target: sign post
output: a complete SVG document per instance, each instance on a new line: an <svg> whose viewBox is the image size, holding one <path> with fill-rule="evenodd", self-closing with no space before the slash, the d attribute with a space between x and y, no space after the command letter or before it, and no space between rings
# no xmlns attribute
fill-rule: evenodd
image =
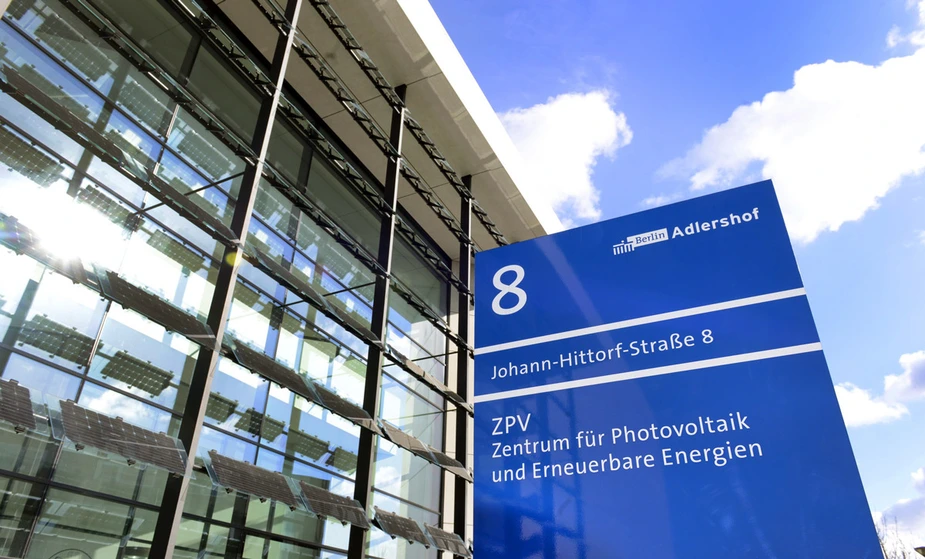
<svg viewBox="0 0 925 559"><path fill-rule="evenodd" d="M881 552L839 407L773 186L766 181L477 254L476 260L475 467L475 552L480 559L541 557L598 558L879 558Z"/></svg>

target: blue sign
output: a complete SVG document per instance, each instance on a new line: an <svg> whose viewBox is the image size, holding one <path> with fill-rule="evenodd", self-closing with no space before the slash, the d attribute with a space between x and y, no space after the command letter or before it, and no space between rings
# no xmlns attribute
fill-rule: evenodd
<svg viewBox="0 0 925 559"><path fill-rule="evenodd" d="M478 558L762 558L883 557L780 208L770 180L481 253L476 256L475 469L475 551Z"/></svg>

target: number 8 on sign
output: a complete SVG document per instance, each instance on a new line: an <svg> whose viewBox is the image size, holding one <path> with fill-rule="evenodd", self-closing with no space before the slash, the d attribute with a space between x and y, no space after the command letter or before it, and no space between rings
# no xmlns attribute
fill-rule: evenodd
<svg viewBox="0 0 925 559"><path fill-rule="evenodd" d="M522 266L518 265L509 265L501 268L496 272L492 280L493 284L499 291L492 301L492 310L499 315L509 315L515 313L524 307L527 301L527 295L525 291L518 287L524 278L525 272ZM517 296L517 301L515 305L511 307L502 307L501 302L506 294ZM507 272L514 272L515 276L513 282L506 284L502 282L502 276Z"/></svg>

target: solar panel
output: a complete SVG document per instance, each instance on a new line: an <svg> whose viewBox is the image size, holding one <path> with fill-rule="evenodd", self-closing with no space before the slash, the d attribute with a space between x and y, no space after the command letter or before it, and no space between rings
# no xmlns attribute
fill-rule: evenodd
<svg viewBox="0 0 925 559"><path fill-rule="evenodd" d="M189 196L199 196L195 194L186 196L158 176L152 176L151 181L157 191L160 199L189 221L205 225L217 234L227 244L233 244L237 241L234 232L222 222L193 201Z"/></svg>
<svg viewBox="0 0 925 559"><path fill-rule="evenodd" d="M317 383L312 383L312 387L315 393L314 397L307 398L318 403L324 407L357 425L365 428L377 434L381 434L381 431L376 423L367 412L360 407L344 399L325 387Z"/></svg>
<svg viewBox="0 0 925 559"><path fill-rule="evenodd" d="M113 418L76 405L73 401L61 401L60 404L65 436L75 443L78 451L88 446L126 458L131 465L138 461L153 465L179 475L184 475L187 457L185 452L177 440L163 433L156 433L125 422L120 418Z"/></svg>
<svg viewBox="0 0 925 559"><path fill-rule="evenodd" d="M306 456L314 460L320 459L329 449L329 443L302 431L290 428L288 435L288 441L287 450Z"/></svg>
<svg viewBox="0 0 925 559"><path fill-rule="evenodd" d="M53 14L45 14L45 21L34 31L37 36L90 78L90 81L95 81L102 77L104 73L108 72L112 63L98 48L94 47L77 31L62 19Z"/></svg>
<svg viewBox="0 0 925 559"><path fill-rule="evenodd" d="M82 121L92 121L91 112L87 107L71 96L31 65L22 65L16 69L23 80L27 81L34 91L41 92L42 98L53 101L57 106L66 108L73 116ZM20 86L14 83L18 88Z"/></svg>
<svg viewBox="0 0 925 559"><path fill-rule="evenodd" d="M304 498L312 512L319 516L335 518L345 524L349 523L363 529L368 529L370 525L365 513L357 500L332 493L326 490L309 484L304 481L300 481L300 487Z"/></svg>
<svg viewBox="0 0 925 559"><path fill-rule="evenodd" d="M18 343L29 345L49 354L80 365L86 365L93 349L94 339L81 333L75 328L71 328L50 319L43 315L36 315L23 324L17 339Z"/></svg>
<svg viewBox="0 0 925 559"><path fill-rule="evenodd" d="M263 438L272 442L284 431L285 423L268 416L265 416L260 412L250 407L239 419L235 426L236 429L245 431L258 436L262 435Z"/></svg>
<svg viewBox="0 0 925 559"><path fill-rule="evenodd" d="M235 164L212 146L207 140L191 130L186 129L183 138L177 145L178 149L185 155L198 167L204 171L213 180L233 173L235 169Z"/></svg>
<svg viewBox="0 0 925 559"><path fill-rule="evenodd" d="M4 381L0 378L0 419L12 423L17 432L37 429L29 390L14 380Z"/></svg>
<svg viewBox="0 0 925 559"><path fill-rule="evenodd" d="M326 464L342 471L349 472L355 471L357 466L357 455L340 447L336 447L327 459Z"/></svg>
<svg viewBox="0 0 925 559"><path fill-rule="evenodd" d="M139 82L129 78L125 82L119 95L118 103L145 123L156 129L160 124L161 120L169 111L166 105Z"/></svg>
<svg viewBox="0 0 925 559"><path fill-rule="evenodd" d="M236 342L230 347L237 363L263 376L271 381L300 395L307 396L309 391L305 381L299 374L261 352L252 349L240 342Z"/></svg>
<svg viewBox="0 0 925 559"><path fill-rule="evenodd" d="M411 519L395 514L386 512L374 506L375 513L374 524L379 527L382 531L394 538L401 538L406 540L410 543L418 542L429 548L431 544L417 522Z"/></svg>
<svg viewBox="0 0 925 559"><path fill-rule="evenodd" d="M385 422L381 422L387 438L397 445L416 454L429 452L429 447L424 443L418 439L409 435Z"/></svg>
<svg viewBox="0 0 925 559"><path fill-rule="evenodd" d="M137 388L153 396L159 396L165 389L169 387L174 375L169 372L155 366L149 362L143 361L130 355L124 351L118 351L103 368L101 373L104 378L108 377L123 382L131 387Z"/></svg>
<svg viewBox="0 0 925 559"><path fill-rule="evenodd" d="M101 286L105 295L117 302L124 307L137 311L170 330L181 334L202 345L206 345L215 338L210 328L189 314L157 296L131 284L112 271L101 271L97 273L101 278Z"/></svg>
<svg viewBox="0 0 925 559"><path fill-rule="evenodd" d="M442 452L409 435L385 422L381 422L387 438L397 445L434 464L471 482L472 478L470 473L461 463Z"/></svg>
<svg viewBox="0 0 925 559"><path fill-rule="evenodd" d="M7 13L9 15L14 19L18 19L27 13L31 5L29 2L21 0L14 0L9 6Z"/></svg>
<svg viewBox="0 0 925 559"><path fill-rule="evenodd" d="M245 462L236 460L221 455L212 449L208 453L217 484L252 495L262 501L269 499L286 504L293 510L299 507L298 499L293 493L285 477L278 473L267 470Z"/></svg>
<svg viewBox="0 0 925 559"><path fill-rule="evenodd" d="M216 393L211 393L208 400L205 415L215 420L219 423L226 421L231 415L237 407L238 401L227 398Z"/></svg>
<svg viewBox="0 0 925 559"><path fill-rule="evenodd" d="M49 186L61 177L65 167L44 153L36 149L29 143L5 128L0 127L0 163L39 185L46 187Z"/></svg>
<svg viewBox="0 0 925 559"><path fill-rule="evenodd" d="M338 307L331 305L327 305L331 312L336 315L337 319L357 334L368 342L381 347L382 345L381 340L378 339L368 327L355 318L352 313L343 310Z"/></svg>
<svg viewBox="0 0 925 559"><path fill-rule="evenodd" d="M425 529L434 542L436 547L441 550L446 551L455 555L465 557L471 557L472 555L465 543L459 535L451 532L448 532L436 527L425 523Z"/></svg>
<svg viewBox="0 0 925 559"><path fill-rule="evenodd" d="M55 257L42 249L39 240L31 230L20 223L14 218L0 213L0 242L19 254L26 254L47 265L74 281L89 284L86 271L79 259L75 258L64 259Z"/></svg>
<svg viewBox="0 0 925 559"><path fill-rule="evenodd" d="M292 291L315 307L323 309L328 307L327 301L313 288L309 284L292 272L277 262L265 253L252 247L250 250L261 267L267 271Z"/></svg>
<svg viewBox="0 0 925 559"><path fill-rule="evenodd" d="M135 232L139 227L143 219L138 213L106 195L94 186L89 185L77 192L77 199L82 202L91 206L109 218L112 222L122 226L127 229Z"/></svg>
<svg viewBox="0 0 925 559"><path fill-rule="evenodd" d="M205 260L203 256L195 252L178 241L175 240L160 230L156 230L152 236L148 239L147 244L154 248L175 262L186 268L192 272L196 272L206 268Z"/></svg>
<svg viewBox="0 0 925 559"><path fill-rule="evenodd" d="M414 361L406 357L389 345L389 351L394 359L398 361L405 370L450 400L461 405L465 409L472 414L473 411L472 406L468 403L458 394L452 391L436 377L427 372Z"/></svg>
<svg viewBox="0 0 925 559"><path fill-rule="evenodd" d="M474 481L471 474L461 463L442 452L429 446L429 453L426 457L422 456L444 469L470 482Z"/></svg>

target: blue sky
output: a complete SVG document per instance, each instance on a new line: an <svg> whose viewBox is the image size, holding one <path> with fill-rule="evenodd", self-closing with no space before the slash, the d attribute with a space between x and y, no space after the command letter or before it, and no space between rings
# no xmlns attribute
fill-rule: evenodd
<svg viewBox="0 0 925 559"><path fill-rule="evenodd" d="M527 162L539 170L537 182L567 224L582 224L764 178L775 180L873 511L896 517L907 538L925 546L925 171L925 4L905 0L660 2L535 0L430 0L434 8Z"/></svg>

